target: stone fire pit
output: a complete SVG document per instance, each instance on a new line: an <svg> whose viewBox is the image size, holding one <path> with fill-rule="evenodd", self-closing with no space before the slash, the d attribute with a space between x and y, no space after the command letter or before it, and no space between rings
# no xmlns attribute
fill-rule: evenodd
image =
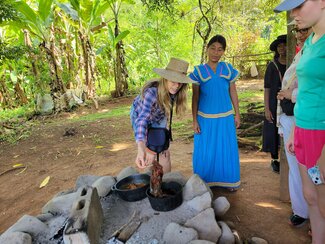
<svg viewBox="0 0 325 244"><path fill-rule="evenodd" d="M0 243L21 243L25 244L34 243L89 243L93 244L98 243L102 244L111 243L146 243L150 244L167 243L175 244L180 243L205 244L212 243L242 243L235 231L231 230L225 222L215 219L224 214L229 208L229 203L226 198L220 197L212 201L213 194L208 186L202 181L198 175L192 175L187 181L181 173L175 172L164 174L163 182L175 181L183 185L183 204L170 212L159 212L152 209L147 198L136 202L127 202L121 199L115 194L111 192L111 187L119 180L127 176L138 173L134 168L129 167L122 170L116 177L110 176L80 176L77 180L75 189L64 192L58 194L43 207L40 215L36 217L25 215L0 236Z"/></svg>

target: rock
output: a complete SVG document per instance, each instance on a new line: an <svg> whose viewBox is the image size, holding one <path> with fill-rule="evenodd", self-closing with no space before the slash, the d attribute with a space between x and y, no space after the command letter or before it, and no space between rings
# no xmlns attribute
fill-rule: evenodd
<svg viewBox="0 0 325 244"><path fill-rule="evenodd" d="M183 186L186 184L186 177L185 179L184 175L177 171L173 172L170 172L163 175L163 182L169 182L173 181L179 183Z"/></svg>
<svg viewBox="0 0 325 244"><path fill-rule="evenodd" d="M78 196L73 204L68 221L63 232L63 240L65 244L85 243L99 243L99 241L103 219L103 212L99 197L96 188L89 187L80 188L77 192Z"/></svg>
<svg viewBox="0 0 325 244"><path fill-rule="evenodd" d="M59 196L52 199L42 208L42 212L43 214L47 213L58 214L68 214L70 211L73 203L77 196L77 194L78 193L74 192L69 194Z"/></svg>
<svg viewBox="0 0 325 244"><path fill-rule="evenodd" d="M86 175L81 175L83 176L79 176L76 181L76 185L75 189L76 191L81 187L91 186L94 182L100 178L101 178L100 176Z"/></svg>
<svg viewBox="0 0 325 244"><path fill-rule="evenodd" d="M53 111L54 107L54 103L52 98L50 94L46 94L42 95L38 93L37 95L36 93L36 105L35 110L37 113L44 114L51 114Z"/></svg>
<svg viewBox="0 0 325 244"><path fill-rule="evenodd" d="M195 174L190 177L190 178L186 183L183 189L183 199L186 201L190 200L197 196L199 196L207 192L211 195L211 199L213 196L212 192L211 190L203 180L196 174Z"/></svg>
<svg viewBox="0 0 325 244"><path fill-rule="evenodd" d="M111 176L104 176L96 180L92 185L92 187L96 188L98 193L99 197L104 197L108 195L110 193L111 189L111 188L116 182L115 178Z"/></svg>
<svg viewBox="0 0 325 244"><path fill-rule="evenodd" d="M219 239L218 244L235 244L235 238L231 230L226 223L222 221L218 221L219 226L221 227L222 233L220 238Z"/></svg>
<svg viewBox="0 0 325 244"><path fill-rule="evenodd" d="M21 232L7 232L9 233L2 234L0 237L0 243L7 244L32 244L32 238L29 234Z"/></svg>
<svg viewBox="0 0 325 244"><path fill-rule="evenodd" d="M127 167L121 170L119 174L116 177L117 181L118 181L126 177L131 175L138 174L137 170L134 167L130 166L128 167Z"/></svg>
<svg viewBox="0 0 325 244"><path fill-rule="evenodd" d="M243 242L237 230L234 230L232 231L235 238L235 243L238 244L242 244Z"/></svg>
<svg viewBox="0 0 325 244"><path fill-rule="evenodd" d="M60 196L66 195L72 193L76 191L73 189L67 189L69 190L65 190L60 192L56 194L55 194L53 198Z"/></svg>
<svg viewBox="0 0 325 244"><path fill-rule="evenodd" d="M198 196L186 202L186 204L198 212L200 212L208 208L211 208L212 199L210 194L211 193L207 192L200 196Z"/></svg>
<svg viewBox="0 0 325 244"><path fill-rule="evenodd" d="M166 228L164 233L163 236L163 242L167 244L186 244L190 242L192 240L194 240L198 238L198 234L197 231L192 228L188 228L178 225L180 224L174 223L170 223Z"/></svg>
<svg viewBox="0 0 325 244"><path fill-rule="evenodd" d="M201 239L210 241L216 243L221 235L221 230L216 221L215 218L214 212L212 208L208 208L191 219L187 220L185 224L186 227L189 227L194 229L198 232L200 240Z"/></svg>
<svg viewBox="0 0 325 244"><path fill-rule="evenodd" d="M223 221L229 226L229 228L233 230L233 229L237 228L236 227L233 221L225 220L227 221Z"/></svg>
<svg viewBox="0 0 325 244"><path fill-rule="evenodd" d="M218 197L213 203L213 208L217 217L221 217L222 216L229 210L230 206L230 204L226 197Z"/></svg>
<svg viewBox="0 0 325 244"><path fill-rule="evenodd" d="M46 222L53 218L55 216L51 213L43 213L45 214L41 214L35 217L38 218L40 221L45 222Z"/></svg>
<svg viewBox="0 0 325 244"><path fill-rule="evenodd" d="M48 231L48 226L37 218L32 216L26 215L22 216L17 222L6 231L3 235L5 235L5 233L16 232L22 232L30 234L31 236L35 236L41 234L42 234Z"/></svg>
<svg viewBox="0 0 325 244"><path fill-rule="evenodd" d="M267 244L269 243L265 240L261 238L257 237L252 237L251 240L251 244Z"/></svg>
<svg viewBox="0 0 325 244"><path fill-rule="evenodd" d="M205 240L194 240L188 243L191 244L214 244L216 243Z"/></svg>

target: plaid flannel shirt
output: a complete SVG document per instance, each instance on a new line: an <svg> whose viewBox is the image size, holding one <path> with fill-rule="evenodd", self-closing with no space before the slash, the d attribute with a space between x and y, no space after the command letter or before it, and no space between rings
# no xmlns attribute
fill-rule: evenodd
<svg viewBox="0 0 325 244"><path fill-rule="evenodd" d="M131 116L133 122L135 126L135 137L136 141L146 141L146 137L147 131L148 126L154 123L158 123L165 119L166 117L165 113L161 110L158 104L158 94L157 87L151 87L144 91L144 97L138 95L135 99L133 103L133 113Z"/></svg>

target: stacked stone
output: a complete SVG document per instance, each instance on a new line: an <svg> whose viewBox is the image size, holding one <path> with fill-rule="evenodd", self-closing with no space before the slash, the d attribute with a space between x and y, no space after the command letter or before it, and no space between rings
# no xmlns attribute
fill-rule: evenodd
<svg viewBox="0 0 325 244"><path fill-rule="evenodd" d="M127 167L120 172L116 177L110 176L80 176L77 180L75 189L60 193L55 196L43 207L40 215L35 217L27 215L24 216L5 232L0 237L0 244L5 243L6 244L59 243L73 244L78 243L92 244L103 243L123 243L116 240L112 242L103 239L103 234L102 225L104 216L101 201L110 195L112 186L118 181L128 176L139 173L132 167ZM144 240L139 238L144 236L142 232L146 227L150 226L165 214L168 220L170 216L184 215L183 221L176 221L181 218L170 218L169 223L163 223L163 229L156 239L145 240L149 243L183 244L187 243L194 244L201 244L218 243L222 244L243 243L236 230L233 223L219 220L226 214L230 207L228 200L224 197L219 197L214 200L212 191L198 175L193 175L187 180L180 172L172 172L164 175L163 182L175 181L183 185L183 204L169 213L160 213L161 216L151 209L146 209L146 218L142 218L144 223L140 227L126 243L130 244L137 243L143 243ZM143 207L149 206L148 199L145 199L137 204Z"/></svg>

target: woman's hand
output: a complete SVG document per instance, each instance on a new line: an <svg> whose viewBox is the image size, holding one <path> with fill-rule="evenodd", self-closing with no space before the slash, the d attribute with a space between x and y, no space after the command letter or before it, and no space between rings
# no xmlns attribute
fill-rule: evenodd
<svg viewBox="0 0 325 244"><path fill-rule="evenodd" d="M285 90L280 90L277 95L277 99L282 100L285 98L291 100L293 91L293 89L287 89Z"/></svg>
<svg viewBox="0 0 325 244"><path fill-rule="evenodd" d="M272 114L270 110L267 108L265 108L265 117L268 122L273 123L274 119Z"/></svg>
<svg viewBox="0 0 325 244"><path fill-rule="evenodd" d="M194 122L193 120L193 129L195 134L199 134L201 131L200 132L200 127L196 119Z"/></svg>
<svg viewBox="0 0 325 244"><path fill-rule="evenodd" d="M152 152L152 153L146 149L145 143L143 141L139 141L138 144L138 151L137 156L135 162L137 166L141 169L143 169L149 166L153 163L156 154Z"/></svg>
<svg viewBox="0 0 325 244"><path fill-rule="evenodd" d="M295 155L294 144L294 134L295 126L294 126L291 131L290 135L286 143L286 145L285 145L287 150L290 154Z"/></svg>
<svg viewBox="0 0 325 244"><path fill-rule="evenodd" d="M153 162L155 159L156 154L154 153L148 152L148 149L146 152L145 164L146 166L144 167L147 167L153 164Z"/></svg>
<svg viewBox="0 0 325 244"><path fill-rule="evenodd" d="M145 151L146 147L145 144L143 141L139 141L138 144L138 151L137 156L135 162L138 167L142 169L147 167L146 164L146 149Z"/></svg>
<svg viewBox="0 0 325 244"><path fill-rule="evenodd" d="M240 116L241 115L237 114L235 116L235 122L236 128L239 128L241 123L240 120Z"/></svg>

